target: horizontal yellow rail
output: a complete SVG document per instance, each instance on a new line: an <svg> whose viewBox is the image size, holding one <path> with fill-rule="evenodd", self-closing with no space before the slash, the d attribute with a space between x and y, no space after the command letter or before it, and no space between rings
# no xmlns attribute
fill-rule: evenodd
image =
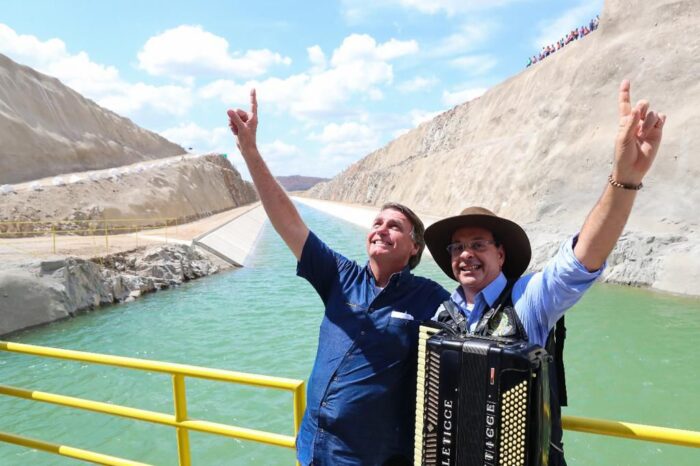
<svg viewBox="0 0 700 466"><path fill-rule="evenodd" d="M180 364L85 352L9 342L0 341L0 350L11 352L98 364L172 374L176 374L205 379L239 383L262 387L283 389L293 391L304 383L300 380L251 374L225 370L207 368L198 366Z"/></svg>
<svg viewBox="0 0 700 466"><path fill-rule="evenodd" d="M660 427L637 424L619 421L613 421L573 416L562 416L562 424L563 428L569 430L638 440L664 443L690 447L700 448L700 432L678 429Z"/></svg>
<svg viewBox="0 0 700 466"><path fill-rule="evenodd" d="M145 463L141 463L80 449L67 446L50 443L26 437L0 432L0 441L2 441L59 455L100 464L114 466L149 466Z"/></svg>
<svg viewBox="0 0 700 466"><path fill-rule="evenodd" d="M0 384L0 394L20 398L48 403L100 413L113 415L143 421L174 427L184 427L192 430L246 440L250 440L281 447L294 448L295 437L233 426L206 421L189 419L184 421L177 421L173 415L107 403L89 400L39 391L32 391Z"/></svg>
<svg viewBox="0 0 700 466"><path fill-rule="evenodd" d="M100 354L0 341L0 351L54 358L169 374L173 377L173 392L175 415L39 391L0 385L0 395L4 395L53 404L164 425L177 428L178 454L181 466L190 466L189 440L188 435L189 430L247 440L293 449L305 406L304 382L300 380L266 376L187 365ZM291 391L293 396L294 435L284 435L207 421L187 418L184 376L217 381L237 383L259 387L281 389ZM84 454L99 454L0 432L0 440L59 454L73 453L75 458L93 461ZM96 461L104 464L140 464L100 454L110 461Z"/></svg>

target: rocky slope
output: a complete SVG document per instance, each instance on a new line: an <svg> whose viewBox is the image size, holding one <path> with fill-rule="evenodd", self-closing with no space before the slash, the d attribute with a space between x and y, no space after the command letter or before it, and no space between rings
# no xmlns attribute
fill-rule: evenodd
<svg viewBox="0 0 700 466"><path fill-rule="evenodd" d="M493 88L479 98L449 110L365 157L329 182L317 185L309 195L330 200L377 205L389 200L404 202L419 211L440 215L454 215L469 205L482 205L523 224L544 252L547 241L536 238L539 233L554 241L578 228L601 192L610 169L617 124L617 89L623 77L632 80L632 99L649 98L653 107L668 114L664 140L657 162L646 179L628 227L627 241L622 241L611 261L639 256L646 260L630 261L620 268L612 267L607 274L611 280L700 295L699 231L700 193L695 187L700 170L700 159L693 153L700 144L700 55L700 3L694 0L662 0L655 2L607 0L601 15L601 27L590 36L571 45Z"/></svg>
<svg viewBox="0 0 700 466"><path fill-rule="evenodd" d="M74 258L16 264L6 264L0 274L0 336L24 329L74 316L105 305L132 300L144 294L177 285L183 282L212 274L227 266L216 259L185 245L169 245L144 248L94 259L90 261Z"/></svg>
<svg viewBox="0 0 700 466"><path fill-rule="evenodd" d="M120 166L140 161L182 154L186 150L154 133L141 128L129 120L101 107L64 85L59 80L19 64L0 54L0 159L0 184L21 182L58 174Z"/></svg>

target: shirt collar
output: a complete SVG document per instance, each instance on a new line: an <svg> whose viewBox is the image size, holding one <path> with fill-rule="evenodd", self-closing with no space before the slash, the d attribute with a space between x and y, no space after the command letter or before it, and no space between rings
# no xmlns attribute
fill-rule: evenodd
<svg viewBox="0 0 700 466"><path fill-rule="evenodd" d="M475 306L480 302L481 297L488 307L492 307L495 302L502 292L507 284L507 280L503 273L500 273L495 279L475 296ZM460 286L451 294L451 300L461 308L461 309L466 310L467 301L461 286Z"/></svg>
<svg viewBox="0 0 700 466"><path fill-rule="evenodd" d="M411 280L412 276L411 269L408 263L402 270L391 275L387 284L384 288L388 288L393 283L399 284L403 284ZM365 266L365 272L369 278L370 283L376 288L377 286L376 280L372 272L370 265L368 260Z"/></svg>
<svg viewBox="0 0 700 466"><path fill-rule="evenodd" d="M501 294L507 284L507 280L503 273L501 272L496 279L495 279L480 292L485 300L488 306L492 307L495 302Z"/></svg>

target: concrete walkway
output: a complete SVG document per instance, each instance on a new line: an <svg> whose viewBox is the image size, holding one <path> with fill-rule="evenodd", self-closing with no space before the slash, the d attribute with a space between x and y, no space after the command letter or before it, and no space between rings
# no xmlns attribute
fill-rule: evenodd
<svg viewBox="0 0 700 466"><path fill-rule="evenodd" d="M204 249L235 266L245 266L250 253L254 248L267 216L262 206L258 205L243 214L212 230L193 239L193 244Z"/></svg>

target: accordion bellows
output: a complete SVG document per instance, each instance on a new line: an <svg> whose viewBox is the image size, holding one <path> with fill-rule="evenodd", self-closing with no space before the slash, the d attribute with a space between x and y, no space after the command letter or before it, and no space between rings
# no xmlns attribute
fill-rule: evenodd
<svg viewBox="0 0 700 466"><path fill-rule="evenodd" d="M415 445L414 464L428 466L540 466L548 464L550 425L548 364L550 356L541 347L523 342L515 342L476 336L454 336L441 329L424 325L420 327L417 387Z"/></svg>

